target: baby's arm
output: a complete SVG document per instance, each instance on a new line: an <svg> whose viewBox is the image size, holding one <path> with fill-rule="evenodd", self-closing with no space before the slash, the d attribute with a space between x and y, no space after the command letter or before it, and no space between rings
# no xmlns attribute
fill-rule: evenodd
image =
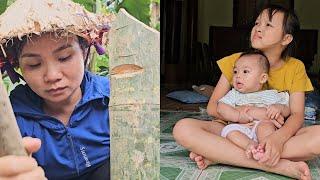
<svg viewBox="0 0 320 180"><path fill-rule="evenodd" d="M271 117L267 116L267 108L261 107L256 107L252 106L252 108L251 106L247 114L255 119L262 120L268 120L272 121L273 124L278 128L280 128L284 123L284 117L282 115L278 115L278 116L274 118L269 118Z"/></svg>
<svg viewBox="0 0 320 180"><path fill-rule="evenodd" d="M225 120L233 122L244 123L248 123L254 120L253 119L253 118L247 114L248 108L242 108L241 110L237 110L237 109L227 104L220 102L218 102L217 109L217 111Z"/></svg>
<svg viewBox="0 0 320 180"><path fill-rule="evenodd" d="M255 119L262 120L268 120L271 118L268 118L267 114L266 116L267 109L263 107L259 107L251 106L247 113L249 113L247 114Z"/></svg>
<svg viewBox="0 0 320 180"><path fill-rule="evenodd" d="M287 117L291 114L289 106L282 104L272 104L267 107L267 116L271 119L275 119L280 115L282 115L283 117Z"/></svg>

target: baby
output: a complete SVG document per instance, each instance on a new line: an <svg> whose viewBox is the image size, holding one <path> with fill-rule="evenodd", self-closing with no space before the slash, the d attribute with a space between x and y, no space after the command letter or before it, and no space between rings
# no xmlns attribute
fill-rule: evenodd
<svg viewBox="0 0 320 180"><path fill-rule="evenodd" d="M268 73L270 66L267 58L261 51L250 51L241 54L240 58L235 62L234 73L232 83L233 87L226 95L219 100L217 108L218 113L226 120L233 122L223 128L221 135L245 150L248 158L253 158L256 160L260 160L264 153L264 149L257 144L276 130L275 119L286 117L290 115L290 110L288 105L289 101L289 94L284 92L279 93L275 90L264 90L268 77ZM254 114L250 111L254 109L255 113Z"/></svg>

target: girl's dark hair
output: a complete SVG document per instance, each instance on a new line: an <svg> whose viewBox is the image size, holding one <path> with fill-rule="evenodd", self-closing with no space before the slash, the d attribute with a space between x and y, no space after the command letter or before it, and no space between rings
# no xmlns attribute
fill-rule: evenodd
<svg viewBox="0 0 320 180"><path fill-rule="evenodd" d="M300 23L298 18L295 12L279 5L276 5L271 4L267 5L263 8L262 9L258 15L259 15L265 10L267 10L269 19L271 21L274 14L278 12L280 12L284 14L283 23L283 30L284 34L291 34L293 38L292 42L290 42L286 48L285 48L281 54L281 58L285 59L286 57L291 56L292 56L295 50L296 46L296 35L300 29Z"/></svg>

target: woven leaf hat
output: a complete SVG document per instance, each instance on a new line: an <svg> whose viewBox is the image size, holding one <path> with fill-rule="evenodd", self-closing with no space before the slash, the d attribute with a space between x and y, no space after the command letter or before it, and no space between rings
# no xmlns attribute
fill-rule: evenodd
<svg viewBox="0 0 320 180"><path fill-rule="evenodd" d="M101 15L94 14L88 11L82 6L69 0L16 0L13 4L12 3L0 17L0 44L1 48L0 55L0 67L2 71L6 71L12 80L10 73L14 66L16 57L7 53L6 48L12 45L14 39L20 39L24 36L30 37L35 34L39 35L46 32L58 32L62 36L71 33L86 39L90 45L94 45L99 54L103 54L104 52L101 45L102 43L102 35L109 30L109 26L111 19L110 17Z"/></svg>

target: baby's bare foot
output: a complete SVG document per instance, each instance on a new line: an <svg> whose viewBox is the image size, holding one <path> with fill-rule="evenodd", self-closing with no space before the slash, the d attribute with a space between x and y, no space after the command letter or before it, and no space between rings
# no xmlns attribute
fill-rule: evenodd
<svg viewBox="0 0 320 180"><path fill-rule="evenodd" d="M253 155L253 159L254 159L258 161L264 156L264 152L260 152L255 150L254 149L252 153Z"/></svg>
<svg viewBox="0 0 320 180"><path fill-rule="evenodd" d="M252 150L253 159L254 159L258 161L263 157L265 152L264 150L265 149L260 146L256 146L255 149Z"/></svg>
<svg viewBox="0 0 320 180"><path fill-rule="evenodd" d="M257 143L253 142L252 142L248 144L245 151L246 157L249 159L253 158L253 152L257 147Z"/></svg>

